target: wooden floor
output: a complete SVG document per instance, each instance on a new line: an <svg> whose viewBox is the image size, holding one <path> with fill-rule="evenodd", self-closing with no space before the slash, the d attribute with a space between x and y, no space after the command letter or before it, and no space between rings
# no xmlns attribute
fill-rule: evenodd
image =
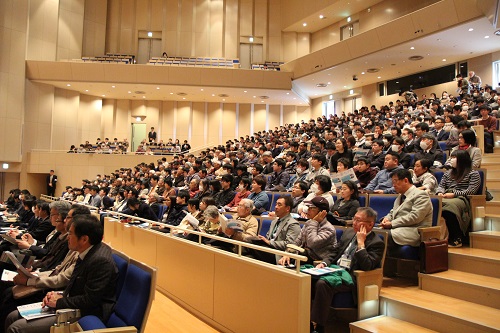
<svg viewBox="0 0 500 333"><path fill-rule="evenodd" d="M146 326L145 333L184 333L182 332L190 333L194 332L199 333L214 333L219 331L202 321L158 291L156 291L155 298L153 302Z"/></svg>

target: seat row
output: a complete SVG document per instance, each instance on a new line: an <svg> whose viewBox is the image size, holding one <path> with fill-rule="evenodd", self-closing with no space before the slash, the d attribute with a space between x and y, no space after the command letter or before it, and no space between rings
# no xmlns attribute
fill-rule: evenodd
<svg viewBox="0 0 500 333"><path fill-rule="evenodd" d="M110 317L105 324L97 316L85 316L78 319L75 332L84 331L93 331L98 329L115 328L122 328L121 332L144 332L148 317L155 294L156 286L156 269L137 261L118 251L113 250L113 259L118 269L118 277L116 291L116 297L117 301ZM68 313L68 308L57 312L59 326L64 325L69 319L64 315Z"/></svg>
<svg viewBox="0 0 500 333"><path fill-rule="evenodd" d="M239 68L240 66L239 59L214 58L208 57L153 57L149 60L148 65L160 65L179 66L202 67L212 67L235 68Z"/></svg>

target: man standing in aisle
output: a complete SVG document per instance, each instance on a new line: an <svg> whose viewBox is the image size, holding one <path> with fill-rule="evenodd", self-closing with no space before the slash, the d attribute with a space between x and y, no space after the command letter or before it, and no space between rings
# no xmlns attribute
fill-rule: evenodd
<svg viewBox="0 0 500 333"><path fill-rule="evenodd" d="M54 174L54 170L50 170L50 172L48 176L46 178L47 189L47 193L48 195L53 197L55 196L55 192L57 181L57 175Z"/></svg>

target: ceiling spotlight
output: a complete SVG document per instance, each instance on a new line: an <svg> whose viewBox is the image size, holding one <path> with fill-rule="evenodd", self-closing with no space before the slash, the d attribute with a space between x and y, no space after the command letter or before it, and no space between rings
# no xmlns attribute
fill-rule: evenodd
<svg viewBox="0 0 500 333"><path fill-rule="evenodd" d="M253 37L249 37L249 42L253 43L254 42L254 38Z"/></svg>
<svg viewBox="0 0 500 333"><path fill-rule="evenodd" d="M156 87L157 90L160 90L160 87Z"/></svg>
<svg viewBox="0 0 500 333"><path fill-rule="evenodd" d="M307 26L307 23L303 22L305 23L301 24L305 27Z"/></svg>
<svg viewBox="0 0 500 333"><path fill-rule="evenodd" d="M151 32L149 32L147 33L148 37L152 37L153 35L153 33Z"/></svg>
<svg viewBox="0 0 500 333"><path fill-rule="evenodd" d="M468 31L470 32L474 30L473 28L469 28Z"/></svg>
<svg viewBox="0 0 500 333"><path fill-rule="evenodd" d="M115 88L114 84L112 87L113 88Z"/></svg>
<svg viewBox="0 0 500 333"><path fill-rule="evenodd" d="M412 47L409 48L412 50L416 49L412 46Z"/></svg>
<svg viewBox="0 0 500 333"><path fill-rule="evenodd" d="M483 38L487 39L489 38L489 37L488 35Z"/></svg>
<svg viewBox="0 0 500 333"><path fill-rule="evenodd" d="M144 99L147 97L143 96L141 97Z"/></svg>
<svg viewBox="0 0 500 333"><path fill-rule="evenodd" d="M366 72L361 72L362 75L366 74L364 73Z"/></svg>
<svg viewBox="0 0 500 333"><path fill-rule="evenodd" d="M103 97L105 97L104 93L102 96Z"/></svg>
<svg viewBox="0 0 500 333"><path fill-rule="evenodd" d="M324 19L326 17L323 15L319 15L320 20L321 19Z"/></svg>
<svg viewBox="0 0 500 333"><path fill-rule="evenodd" d="M72 84L67 84L67 87L70 87L71 85Z"/></svg>
<svg viewBox="0 0 500 333"><path fill-rule="evenodd" d="M202 88L199 90L204 91L204 89Z"/></svg>
<svg viewBox="0 0 500 333"><path fill-rule="evenodd" d="M135 118L137 122L141 121L141 117L137 117Z"/></svg>
<svg viewBox="0 0 500 333"><path fill-rule="evenodd" d="M381 76L376 77L379 79L381 79Z"/></svg>
<svg viewBox="0 0 500 333"><path fill-rule="evenodd" d="M447 59L442 59L443 62L447 61L445 60Z"/></svg>
<svg viewBox="0 0 500 333"><path fill-rule="evenodd" d="M84 91L88 92L90 90L87 89Z"/></svg>
<svg viewBox="0 0 500 333"><path fill-rule="evenodd" d="M347 21L348 23L352 21L350 20L352 20L350 16L347 18Z"/></svg>
<svg viewBox="0 0 500 333"><path fill-rule="evenodd" d="M128 94L132 93L130 92L132 91L128 91Z"/></svg>

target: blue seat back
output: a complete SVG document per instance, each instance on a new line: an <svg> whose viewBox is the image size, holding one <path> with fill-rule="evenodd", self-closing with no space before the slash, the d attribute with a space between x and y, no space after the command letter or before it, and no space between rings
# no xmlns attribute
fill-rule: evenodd
<svg viewBox="0 0 500 333"><path fill-rule="evenodd" d="M263 236L267 236L266 235L270 228L271 223L273 219L265 218L261 218L261 225L259 234Z"/></svg>
<svg viewBox="0 0 500 333"><path fill-rule="evenodd" d="M365 195L360 195L359 198L360 207L366 207L367 201L367 196Z"/></svg>
<svg viewBox="0 0 500 333"><path fill-rule="evenodd" d="M431 197L431 201L433 209L432 220L432 226L437 226L441 215L441 202L440 198L436 197Z"/></svg>
<svg viewBox="0 0 500 333"><path fill-rule="evenodd" d="M119 276L118 274L118 279L116 287L116 293L117 299L120 294L124 283L125 282L125 278L128 266L128 261L119 255L113 252L112 256L118 270Z"/></svg>
<svg viewBox="0 0 500 333"><path fill-rule="evenodd" d="M340 242L340 240L343 234L343 229L339 228L337 228L335 229L336 233L336 236L337 242Z"/></svg>
<svg viewBox="0 0 500 333"><path fill-rule="evenodd" d="M446 141L438 141L438 144L440 148L443 152L447 150L448 149L446 145Z"/></svg>
<svg viewBox="0 0 500 333"><path fill-rule="evenodd" d="M437 181L439 185L444 174L444 171L434 171L434 175L437 180Z"/></svg>
<svg viewBox="0 0 500 333"><path fill-rule="evenodd" d="M115 307L114 311L108 321L106 326L110 328L114 327L133 326L140 330L142 326L144 317L148 306L151 288L152 288L152 277L150 273L142 269L131 263L128 267L123 287Z"/></svg>
<svg viewBox="0 0 500 333"><path fill-rule="evenodd" d="M378 215L378 221L379 220L386 216L391 210L393 208L395 199L397 198L397 195L370 195L369 198L369 207L370 207L376 211L377 211Z"/></svg>
<svg viewBox="0 0 500 333"><path fill-rule="evenodd" d="M268 205L269 206L265 207L267 212L272 210L271 207L273 204L273 199L274 193L270 192L267 193L268 199Z"/></svg>
<svg viewBox="0 0 500 333"><path fill-rule="evenodd" d="M479 169L477 170L480 176L481 181L480 186L477 193L475 194L486 194L485 177L485 175L484 170Z"/></svg>
<svg viewBox="0 0 500 333"><path fill-rule="evenodd" d="M159 205L159 207L158 216L157 216L160 221L163 217L164 213L167 211L168 207L169 206L163 205Z"/></svg>

